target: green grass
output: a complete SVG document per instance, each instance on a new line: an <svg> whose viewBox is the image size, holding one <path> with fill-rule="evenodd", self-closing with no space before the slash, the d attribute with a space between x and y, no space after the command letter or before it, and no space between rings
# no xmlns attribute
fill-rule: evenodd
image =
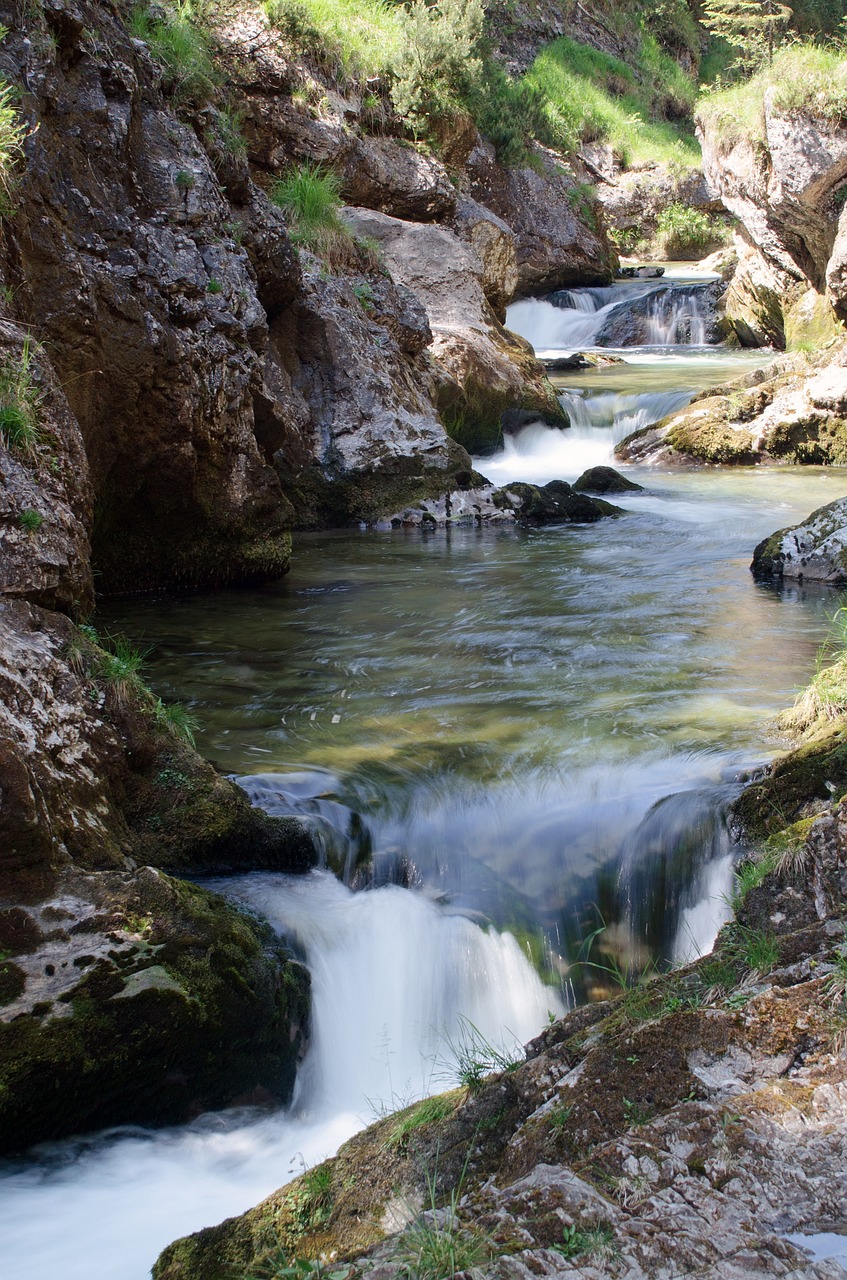
<svg viewBox="0 0 847 1280"><path fill-rule="evenodd" d="M798 694L792 709L780 715L780 723L783 728L795 732L804 732L819 723L838 719L847 713L847 607L842 606L831 617L828 635L817 651L815 673L807 687Z"/></svg>
<svg viewBox="0 0 847 1280"><path fill-rule="evenodd" d="M551 1247L568 1259L584 1257L600 1261L611 1257L614 1252L614 1229L607 1225L600 1224L581 1229L574 1224L563 1227L562 1242Z"/></svg>
<svg viewBox="0 0 847 1280"><path fill-rule="evenodd" d="M132 11L129 24L132 34L148 44L152 56L161 66L170 91L177 100L205 101L214 89L218 77L213 64L209 37L205 29L206 15L202 0L177 0L163 7L164 18L158 16L159 11L141 5Z"/></svg>
<svg viewBox="0 0 847 1280"><path fill-rule="evenodd" d="M750 79L701 98L697 111L698 118L716 133L722 145L727 148L744 139L763 142L765 138L764 101L765 93L770 92L773 107L784 112L802 112L826 124L837 124L847 116L847 61L841 48L798 42L777 51L771 64Z"/></svg>
<svg viewBox="0 0 847 1280"><path fill-rule="evenodd" d="M404 8L375 0L266 0L264 8L268 21L292 47L293 51L311 54L322 67L342 82L355 83L383 76L394 68L403 48L406 24Z"/></svg>
<svg viewBox="0 0 847 1280"><path fill-rule="evenodd" d="M441 1095L425 1099L409 1110L401 1115L394 1127L390 1131L387 1140L388 1147L405 1150L408 1145L409 1136L418 1129L426 1125L437 1122L453 1113L455 1102L449 1096Z"/></svg>
<svg viewBox="0 0 847 1280"><path fill-rule="evenodd" d="M25 129L16 105L16 95L13 87L0 77L0 216L9 216L14 210L14 197L17 184L17 167L21 158Z"/></svg>
<svg viewBox="0 0 847 1280"><path fill-rule="evenodd" d="M107 635L98 642L101 650L98 656L97 675L113 696L118 705L125 705L131 702L142 700L149 695L149 691L140 674L148 652L134 648L125 637Z"/></svg>
<svg viewBox="0 0 847 1280"><path fill-rule="evenodd" d="M706 214L699 210L680 203L673 203L660 211L657 221L657 235L659 255L670 259L699 257L722 242L726 237L725 229L721 224L717 224Z"/></svg>
<svg viewBox="0 0 847 1280"><path fill-rule="evenodd" d="M27 337L18 357L6 356L0 365L0 436L8 447L25 456L33 452L40 439L40 411L42 395L34 380L31 343Z"/></svg>
<svg viewBox="0 0 847 1280"><path fill-rule="evenodd" d="M768 931L744 926L735 921L730 928L730 939L725 948L727 957L732 961L745 965L748 969L763 975L775 968L779 960L780 950L777 937Z"/></svg>
<svg viewBox="0 0 847 1280"><path fill-rule="evenodd" d="M36 510L27 508L21 511L18 516L17 521L18 525L24 530L30 533L38 532L44 523L44 518L42 514Z"/></svg>
<svg viewBox="0 0 847 1280"><path fill-rule="evenodd" d="M291 229L291 237L294 242L327 259L350 250L354 240L340 218L340 180L336 173L321 166L307 163L291 170L275 184L271 191L271 200L285 213Z"/></svg>
<svg viewBox="0 0 847 1280"><path fill-rule="evenodd" d="M439 1212L437 1203L438 1165L425 1173L427 1192L427 1211L421 1214L402 1234L396 1260L400 1265L400 1274L411 1280L447 1280L458 1273L472 1270L483 1265L491 1257L492 1245L488 1237L478 1230L465 1228L458 1218L458 1207L461 1199L470 1151L470 1147L457 1184L452 1190L447 1206Z"/></svg>
<svg viewBox="0 0 847 1280"><path fill-rule="evenodd" d="M699 163L699 150L694 138L670 121L654 119L657 113L678 93L680 110L693 105L694 89L692 81L681 82L679 68L663 54L648 36L644 44L651 69L644 68L642 81L627 64L601 51L563 37L541 50L527 74L526 81L543 98L550 142L565 154L573 154L584 142L607 141L625 163L658 160L686 167Z"/></svg>
<svg viewBox="0 0 847 1280"><path fill-rule="evenodd" d="M154 718L158 727L187 743L193 749L196 745L195 736L199 723L196 717L192 715L182 702L177 702L166 704L158 697L154 700L153 710Z"/></svg>
<svg viewBox="0 0 847 1280"><path fill-rule="evenodd" d="M486 1078L494 1072L513 1071L525 1060L521 1052L508 1053L491 1044L473 1023L461 1017L459 1034L456 1040L447 1042L453 1064L453 1069L460 1083L472 1093L480 1092Z"/></svg>

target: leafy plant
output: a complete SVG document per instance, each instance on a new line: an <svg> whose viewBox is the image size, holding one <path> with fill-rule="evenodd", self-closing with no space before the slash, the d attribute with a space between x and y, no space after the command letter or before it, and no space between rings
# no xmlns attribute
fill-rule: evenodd
<svg viewBox="0 0 847 1280"><path fill-rule="evenodd" d="M44 522L44 518L42 514L34 509L28 508L21 511L18 516L17 521L21 528L30 533L34 533L41 529Z"/></svg>
<svg viewBox="0 0 847 1280"><path fill-rule="evenodd" d="M7 446L24 455L31 454L40 438L40 411L42 395L34 380L30 339L26 337L19 357L7 355L0 366L0 434Z"/></svg>
<svg viewBox="0 0 847 1280"><path fill-rule="evenodd" d="M566 1128L573 1111L573 1105L561 1104L551 1110L548 1116L548 1120L551 1128L558 1133L562 1133Z"/></svg>
<svg viewBox="0 0 847 1280"><path fill-rule="evenodd" d="M729 45L735 52L735 62L744 72L754 70L763 63L772 61L775 43L784 32L792 15L792 9L778 0L706 0L701 16L704 26Z"/></svg>
<svg viewBox="0 0 847 1280"><path fill-rule="evenodd" d="M353 1280L357 1273L352 1266L333 1267L322 1260L308 1260L300 1258L293 1258L278 1242L269 1252L258 1270L243 1278L246 1280Z"/></svg>
<svg viewBox="0 0 847 1280"><path fill-rule="evenodd" d="M626 1121L630 1126L640 1126L648 1123L652 1116L652 1112L647 1108L635 1101L624 1097L623 1102L623 1108Z"/></svg>
<svg viewBox="0 0 847 1280"><path fill-rule="evenodd" d="M220 294L223 290L223 286L221 282L214 278L210 278L206 286L206 292L212 294Z"/></svg>
<svg viewBox="0 0 847 1280"><path fill-rule="evenodd" d="M805 730L822 720L829 721L837 719L847 711L847 607L842 606L831 616L828 634L818 649L816 657L816 670L808 686L798 694L792 709L779 718L783 727L797 731Z"/></svg>

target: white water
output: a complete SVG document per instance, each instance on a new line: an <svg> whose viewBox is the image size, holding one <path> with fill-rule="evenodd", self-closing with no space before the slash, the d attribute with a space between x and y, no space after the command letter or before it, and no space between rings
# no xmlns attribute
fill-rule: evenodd
<svg viewBox="0 0 847 1280"><path fill-rule="evenodd" d="M686 964L712 950L720 928L732 917L731 901L734 875L733 870L735 859L732 853L728 853L706 864L702 870L698 888L700 896L692 906L683 909L670 957L674 964Z"/></svg>
<svg viewBox="0 0 847 1280"><path fill-rule="evenodd" d="M648 306L645 318L645 336L648 345L669 346L684 344L697 346L706 343L707 319L706 308L698 290L692 290L691 284L677 283L669 291L667 279L627 282L605 288L565 291L560 295L569 305L562 307L543 299L523 299L507 308L506 326L528 340L541 357L593 347L604 326L619 308L656 294Z"/></svg>
<svg viewBox="0 0 847 1280"><path fill-rule="evenodd" d="M175 1238L243 1210L327 1155L377 1114L450 1086L455 1080L455 1052L472 1024L488 1042L510 1053L538 1032L551 1014L564 1012L557 995L544 986L511 935L488 931L417 893L394 887L354 895L327 873L314 873L303 878L261 873L218 885L256 909L303 946L312 976L314 1041L300 1074L291 1111L270 1115L252 1110L205 1117L191 1126L167 1131L112 1131L88 1142L56 1144L52 1165L22 1166L3 1180L0 1207L0 1277L11 1280L143 1280L162 1248Z"/></svg>

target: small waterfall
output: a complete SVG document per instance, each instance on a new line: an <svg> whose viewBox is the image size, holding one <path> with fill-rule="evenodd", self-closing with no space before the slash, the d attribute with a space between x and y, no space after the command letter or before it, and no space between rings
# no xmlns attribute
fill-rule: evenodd
<svg viewBox="0 0 847 1280"><path fill-rule="evenodd" d="M524 299L507 308L506 326L528 340L539 355L568 352L594 347L701 345L709 342L714 316L714 297L711 283L652 281L622 282L606 288L561 290L545 299Z"/></svg>
<svg viewBox="0 0 847 1280"><path fill-rule="evenodd" d="M727 792L725 787L681 792L665 797L654 805L624 845L618 880L620 898L625 908L625 919L631 937L649 953L669 954L676 958L692 958L710 948L721 924L730 917L729 907L721 893L730 893L733 858L725 818Z"/></svg>
<svg viewBox="0 0 847 1280"><path fill-rule="evenodd" d="M419 894L394 887L354 894L325 871L301 877L262 873L217 883L298 940L308 956L313 978L313 1037L290 1110L272 1113L247 1108L198 1118L192 1125L166 1130L122 1129L45 1149L43 1163L7 1165L0 1195L0 1235L3 1241L3 1276L41 1280L60 1275L66 1280L149 1280L149 1268L163 1247L177 1237L246 1210L282 1184L324 1158L377 1114L451 1085L456 1076L452 1052L471 1023L488 1042L509 1055L543 1028L549 1011L560 1017L564 1009L556 993L543 985L513 936L483 929Z"/></svg>

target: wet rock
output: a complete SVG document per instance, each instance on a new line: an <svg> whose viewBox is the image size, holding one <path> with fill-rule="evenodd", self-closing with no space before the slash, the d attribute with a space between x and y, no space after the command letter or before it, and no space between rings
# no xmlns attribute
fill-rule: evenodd
<svg viewBox="0 0 847 1280"><path fill-rule="evenodd" d="M616 456L622 460L678 462L692 460L711 463L748 465L773 458L808 464L837 464L847 463L847 399L845 395L845 348L843 342L811 356L799 353L781 358L769 367L696 397L691 405L653 426L635 433L616 446Z"/></svg>
<svg viewBox="0 0 847 1280"><path fill-rule="evenodd" d="M499 524L506 523L543 524L564 522L575 523L592 523L607 516L621 514L622 510L600 499L589 498L564 481L552 481L542 487L518 482L498 488L488 483L448 494L436 500L427 501L385 517L383 523L401 527L433 528L450 524Z"/></svg>
<svg viewBox="0 0 847 1280"><path fill-rule="evenodd" d="M573 484L574 491L602 494L642 491L644 487L632 481L611 467L605 466L598 466L587 469Z"/></svg>
<svg viewBox="0 0 847 1280"><path fill-rule="evenodd" d="M502 489L503 497L513 505L516 519L533 524L542 524L563 521L573 523L592 523L607 516L623 514L621 509L600 499L589 497L563 481L552 481L542 486L523 483L512 483Z"/></svg>
<svg viewBox="0 0 847 1280"><path fill-rule="evenodd" d="M725 288L721 281L701 286L684 287L677 285L661 286L634 300L628 299L612 309L607 319L595 337L597 346L622 347L640 345L656 340L654 334L656 322L669 329L669 341L688 342L699 339L699 327L704 326L704 340L709 343L718 342L723 334L717 317L717 307Z"/></svg>
<svg viewBox="0 0 847 1280"><path fill-rule="evenodd" d="M838 500L814 511L803 523L778 531L763 541L755 548L751 569L756 577L780 579L784 577L804 581L814 581L836 586L847 584L847 498ZM835 393L840 396L847 395L847 370L842 370Z"/></svg>
<svg viewBox="0 0 847 1280"><path fill-rule="evenodd" d="M212 1107L226 1105L257 1090L285 1102L289 1096L308 1032L309 982L307 971L288 957L271 930L212 893L145 867L140 872L87 875L68 869L54 883L51 894L30 909L39 918L43 941L15 956L14 967L24 980L13 994L0 988L0 1149L7 1154L39 1141L116 1123L175 1123ZM49 927L58 908L62 928Z"/></svg>

